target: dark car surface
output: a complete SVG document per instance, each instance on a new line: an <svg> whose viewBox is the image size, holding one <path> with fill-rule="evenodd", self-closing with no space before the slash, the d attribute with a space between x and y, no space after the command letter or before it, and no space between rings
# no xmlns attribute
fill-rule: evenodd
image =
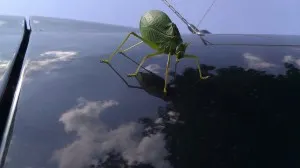
<svg viewBox="0 0 300 168"><path fill-rule="evenodd" d="M139 30L125 27L39 17L32 17L30 21L32 30L20 77L21 89L14 115L14 120L11 124L8 152L4 155L5 161L4 168L122 168L126 167L139 168L181 168L198 167L213 168L253 168L262 167L291 168L300 166L299 136L300 72L300 37L292 36L259 35L255 36L233 35L219 35L209 34L205 36L206 40L218 45L204 45L197 35L183 35L183 40L192 43L186 51L199 57L203 74L211 77L205 80L200 80L195 61L190 59L183 59L175 67L175 59L172 59L167 95L163 95L164 76L167 59L166 55L157 56L146 61L137 77L129 78L126 74L134 72L142 57L154 51L144 44L123 54L116 54L110 65L99 62L108 57L117 47L129 32ZM132 38L126 43L127 47L139 41ZM0 44L9 42L1 40ZM7 59L1 58L0 63Z"/></svg>

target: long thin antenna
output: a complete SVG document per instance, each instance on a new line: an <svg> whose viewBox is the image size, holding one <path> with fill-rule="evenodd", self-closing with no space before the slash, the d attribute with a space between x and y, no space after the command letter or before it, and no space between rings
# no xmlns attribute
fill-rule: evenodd
<svg viewBox="0 0 300 168"><path fill-rule="evenodd" d="M208 42L201 37L205 35L205 34L201 32L201 31L197 29L197 27L187 21L173 6L166 0L161 0L179 17L179 18L185 23L190 31L194 34L195 34L199 35L202 41L206 46Z"/></svg>
<svg viewBox="0 0 300 168"><path fill-rule="evenodd" d="M198 28L199 26L206 16L213 6L216 1L217 0L214 0L210 7L208 8L203 16L197 25Z"/></svg>
<svg viewBox="0 0 300 168"><path fill-rule="evenodd" d="M194 34L197 34L202 35L202 34L194 25L189 23L175 8L166 0L161 0L178 16L186 25L187 25L189 30Z"/></svg>

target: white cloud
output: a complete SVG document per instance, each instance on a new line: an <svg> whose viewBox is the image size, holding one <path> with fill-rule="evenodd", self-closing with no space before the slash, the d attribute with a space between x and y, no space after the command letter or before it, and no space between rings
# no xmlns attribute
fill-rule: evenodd
<svg viewBox="0 0 300 168"><path fill-rule="evenodd" d="M258 69L271 68L276 67L276 65L265 61L257 56L254 55L250 53L244 53L243 56L244 58L247 62L249 68Z"/></svg>
<svg viewBox="0 0 300 168"><path fill-rule="evenodd" d="M73 56L77 54L77 52L73 51L48 51L39 55L44 56L55 56L64 58L68 58L69 56Z"/></svg>
<svg viewBox="0 0 300 168"><path fill-rule="evenodd" d="M36 24L37 24L41 22L37 20L33 20L33 23Z"/></svg>
<svg viewBox="0 0 300 168"><path fill-rule="evenodd" d="M155 121L156 124L162 124L163 123L163 119L161 118L157 118Z"/></svg>
<svg viewBox="0 0 300 168"><path fill-rule="evenodd" d="M47 69L48 70L48 74L51 70L56 69L59 67L54 63L63 62L71 61L77 54L77 52L73 51L48 51L46 52L41 54L41 57L36 60L31 60L29 64L26 71L26 75L30 74L31 72L36 71Z"/></svg>
<svg viewBox="0 0 300 168"><path fill-rule="evenodd" d="M9 61L5 60L0 60L0 69L4 69L5 68L9 65Z"/></svg>
<svg viewBox="0 0 300 168"><path fill-rule="evenodd" d="M296 58L290 55L286 55L288 56L284 56L283 61L283 62L288 63L296 63L297 66L300 67L300 58L296 59Z"/></svg>
<svg viewBox="0 0 300 168"><path fill-rule="evenodd" d="M85 135L87 130L88 130L90 125L86 125L86 123L92 124L90 123L95 120L96 120L96 125L100 113L104 110L110 107L119 105L118 104L118 102L112 100L104 101L89 102L83 98L79 98L78 101L78 105L74 108L64 113L59 120L60 122L64 123L64 127L66 132L74 131L78 131L77 132L79 136L83 134Z"/></svg>
<svg viewBox="0 0 300 168"><path fill-rule="evenodd" d="M1 26L7 23L8 22L0 20L0 26Z"/></svg>
<svg viewBox="0 0 300 168"><path fill-rule="evenodd" d="M133 153L125 153L124 157L128 160L129 164L131 164L135 161L141 162L144 163L149 163L153 165L154 167L159 168L165 168L170 167L169 163L164 161L163 158L168 155L168 150L164 149L165 143L164 139L164 135L160 133L152 135L150 137L146 137L142 139L138 145Z"/></svg>
<svg viewBox="0 0 300 168"><path fill-rule="evenodd" d="M10 61L4 60L0 60L0 82L2 80L3 74L4 74L6 69L9 65Z"/></svg>
<svg viewBox="0 0 300 168"><path fill-rule="evenodd" d="M157 168L168 168L172 166L163 158L169 154L164 147L165 143L163 134L159 133L148 137L142 137L143 125L135 122L132 122L122 125L115 129L108 128L102 120L101 122L101 113L108 109L118 105L119 103L113 100L97 101L88 101L81 97L78 101L78 105L65 112L60 118L59 121L63 123L66 132L70 132L72 131L77 133L78 137L75 141L68 145L66 147L56 151L53 156L53 159L57 160L60 168L80 168L92 164L97 159L106 159L109 152L114 151L120 153L127 162L131 164L135 161L151 164Z"/></svg>
<svg viewBox="0 0 300 168"><path fill-rule="evenodd" d="M295 59L293 56L287 55L288 56L284 56L283 61L283 62L288 63L292 63L296 60Z"/></svg>
<svg viewBox="0 0 300 168"><path fill-rule="evenodd" d="M152 72L156 74L158 74L160 69L162 68L157 64L150 64L144 68L147 69L147 70Z"/></svg>
<svg viewBox="0 0 300 168"><path fill-rule="evenodd" d="M165 54L160 54L158 55L157 55L153 58L159 58L168 56Z"/></svg>
<svg viewBox="0 0 300 168"><path fill-rule="evenodd" d="M173 111L169 111L168 114L170 117L178 117L179 115L180 114Z"/></svg>

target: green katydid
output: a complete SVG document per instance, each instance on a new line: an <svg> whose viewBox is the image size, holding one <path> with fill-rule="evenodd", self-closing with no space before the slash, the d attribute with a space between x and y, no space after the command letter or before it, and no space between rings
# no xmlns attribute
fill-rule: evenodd
<svg viewBox="0 0 300 168"><path fill-rule="evenodd" d="M109 58L105 60L101 60L102 63L109 63L113 57L115 55L119 52L124 52L144 42L146 44L153 49L157 51L142 58L142 60L134 73L127 75L130 77L136 76L146 59L162 54L168 54L167 65L165 75L164 93L168 92L167 91L167 85L169 70L170 61L170 57L174 55L176 56L176 62L178 63L180 59L185 58L191 58L196 60L196 62L200 76L200 79L206 79L210 76L203 77L201 71L200 67L199 58L196 56L188 54L184 54L189 43L183 43L180 33L177 27L171 20L167 14L161 11L157 10L150 10L144 14L141 18L140 23L140 30L141 36L133 32L129 33L122 43L119 46L109 57ZM132 35L141 40L140 42L122 51L119 51L120 49L128 39Z"/></svg>

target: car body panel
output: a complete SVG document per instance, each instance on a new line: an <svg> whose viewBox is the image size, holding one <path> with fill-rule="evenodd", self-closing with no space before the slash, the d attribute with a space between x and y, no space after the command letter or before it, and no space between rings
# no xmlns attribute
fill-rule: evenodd
<svg viewBox="0 0 300 168"><path fill-rule="evenodd" d="M82 21L69 19L64 19L47 17L37 16L31 16L30 19L31 27L32 31L37 32L54 32L59 33L57 32L72 33L79 33L77 32L86 33L104 33L121 32L125 30L136 31L137 31L137 29L129 27L112 25L110 24L101 24L93 22Z"/></svg>
<svg viewBox="0 0 300 168"><path fill-rule="evenodd" d="M295 46L219 46L215 45L205 46L197 35L183 35L184 41L192 42L186 52L199 56L204 75L211 75L209 79L200 81L194 60L182 59L177 65L176 78L170 77L173 84L168 87L168 93L165 97L162 92L167 56L163 55L147 60L137 78L128 78L126 74L134 72L141 58L154 51L144 44L125 53L127 55L117 54L112 60L111 65L100 63L100 59L105 59L112 53L132 29L122 29L118 32L95 33L59 31L48 31L45 27L43 31L33 30L25 59L26 64L24 78L17 109L11 144L7 155L6 168L21 167L49 167L70 168L93 167L100 165L117 164L115 165L129 164L138 167L189 167L294 167L299 164L299 152L293 147L297 144L299 124L297 126L298 112L292 109L297 109L299 100L299 84L300 48ZM214 38L215 42L224 41L222 37L215 38L212 33L208 37ZM131 38L126 45L135 44L139 40ZM175 71L175 61L173 57L170 70ZM244 44L255 42L246 39ZM229 37L225 42L231 44ZM101 30L101 24L97 29ZM98 162L101 158L103 163Z"/></svg>

